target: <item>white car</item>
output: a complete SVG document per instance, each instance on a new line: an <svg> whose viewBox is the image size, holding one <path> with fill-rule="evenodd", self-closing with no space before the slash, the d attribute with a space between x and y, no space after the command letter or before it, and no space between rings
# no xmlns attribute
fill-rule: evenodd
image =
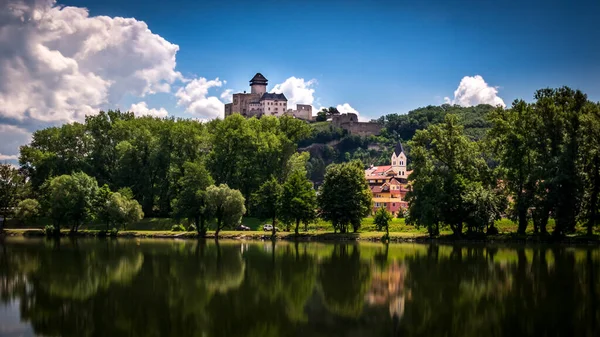
<svg viewBox="0 0 600 337"><path fill-rule="evenodd" d="M263 231L271 231L273 230L273 226L270 224L265 224L263 227ZM277 228L274 229L277 231L279 231L279 229Z"/></svg>

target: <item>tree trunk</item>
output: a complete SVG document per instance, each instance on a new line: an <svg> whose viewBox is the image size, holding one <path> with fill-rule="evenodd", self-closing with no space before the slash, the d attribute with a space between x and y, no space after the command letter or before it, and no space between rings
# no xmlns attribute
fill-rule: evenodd
<svg viewBox="0 0 600 337"><path fill-rule="evenodd" d="M299 230L300 220L298 219L296 219L295 234L297 235L299 234Z"/></svg>
<svg viewBox="0 0 600 337"><path fill-rule="evenodd" d="M215 241L218 241L219 235L220 229L221 231L222 224L222 220L223 219L219 218L217 220L217 225L215 235Z"/></svg>
<svg viewBox="0 0 600 337"><path fill-rule="evenodd" d="M272 220L272 232L271 237L274 238L276 237L276 215L273 215Z"/></svg>
<svg viewBox="0 0 600 337"><path fill-rule="evenodd" d="M522 197L519 197L518 206L518 234L523 235L526 233L527 225L528 225L527 216L527 210L526 205L523 204Z"/></svg>

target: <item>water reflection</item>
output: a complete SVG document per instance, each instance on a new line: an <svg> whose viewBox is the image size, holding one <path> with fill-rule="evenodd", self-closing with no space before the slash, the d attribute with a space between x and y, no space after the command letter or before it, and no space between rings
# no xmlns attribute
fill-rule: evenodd
<svg viewBox="0 0 600 337"><path fill-rule="evenodd" d="M600 250L553 247L520 248L468 246L345 244L228 242L127 240L62 241L9 240L0 246L0 312L14 313L0 316L0 335L47 336L482 336L597 336L600 332L600 282L597 276Z"/></svg>

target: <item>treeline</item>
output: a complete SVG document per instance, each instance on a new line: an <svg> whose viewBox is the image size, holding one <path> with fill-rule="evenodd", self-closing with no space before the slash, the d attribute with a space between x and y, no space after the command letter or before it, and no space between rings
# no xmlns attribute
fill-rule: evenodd
<svg viewBox="0 0 600 337"><path fill-rule="evenodd" d="M558 236L574 232L578 224L585 225L590 236L598 222L600 185L600 104L589 101L584 93L564 87L559 89L543 89L536 92L533 104L518 100L508 109L498 108L489 114L490 131L480 140L474 140L466 134L464 126L459 123L459 117L452 114L445 115L443 122L416 132L410 144L413 172L409 178L413 188L408 194L410 222L427 227L432 235L438 234L440 225L449 225L455 234L462 234L464 224L469 232L481 232L488 227L493 230L493 220L506 215L518 222L518 234L524 234L532 221L534 233L547 234L548 219L555 218L554 234Z"/></svg>

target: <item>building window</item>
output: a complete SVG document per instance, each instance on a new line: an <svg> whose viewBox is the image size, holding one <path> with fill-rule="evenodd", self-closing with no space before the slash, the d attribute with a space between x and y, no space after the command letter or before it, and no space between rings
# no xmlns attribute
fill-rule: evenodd
<svg viewBox="0 0 600 337"><path fill-rule="evenodd" d="M387 205L387 203L383 203L383 206L386 207Z"/></svg>
<svg viewBox="0 0 600 337"><path fill-rule="evenodd" d="M270 112L270 107L268 109Z"/></svg>
<svg viewBox="0 0 600 337"><path fill-rule="evenodd" d="M396 161L393 161L392 165L395 166L396 166Z"/></svg>
<svg viewBox="0 0 600 337"><path fill-rule="evenodd" d="M395 207L395 203L392 203L392 207Z"/></svg>
<svg viewBox="0 0 600 337"><path fill-rule="evenodd" d="M378 202L376 202L375 205L376 207L380 207L380 203Z"/></svg>

